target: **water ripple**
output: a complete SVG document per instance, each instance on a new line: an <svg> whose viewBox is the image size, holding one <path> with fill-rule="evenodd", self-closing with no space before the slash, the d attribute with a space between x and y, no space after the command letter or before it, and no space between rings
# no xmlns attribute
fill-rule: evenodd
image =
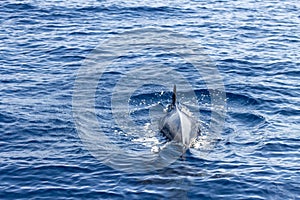
<svg viewBox="0 0 300 200"><path fill-rule="evenodd" d="M232 199L299 199L300 166L299 143L300 106L299 97L299 56L300 28L299 4L296 0L272 1L193 1L180 0L164 2L160 1L98 1L88 0L83 3L76 0L68 1L36 1L30 0L22 2L15 0L2 2L0 9L1 34L0 57L1 64L0 71L0 199L32 199L36 198L55 199L211 199L223 198ZM83 146L77 134L72 111L72 96L76 73L87 56L95 47L111 36L139 28L150 28L148 27L176 31L204 46L205 52L215 64L223 77L226 92L227 114L223 131L219 140L210 140L207 128L211 120L212 109L210 93L205 84L188 63L176 63L178 58L167 52L156 52L154 66L161 61L183 73L194 87L198 105L194 104L191 99L185 98L186 92L182 91L181 102L198 115L202 125L203 134L199 139L198 148L191 148L184 156L165 168L149 173L127 174L108 167L93 157ZM124 55L104 73L96 91L95 107L99 123L110 137L125 146L137 149L150 149L153 144L162 144L167 141L156 130L151 130L149 115L151 108L159 103L165 106L170 100L171 93L169 89L147 84L144 89L135 91L130 98L131 117L153 140L149 140L126 136L112 122L110 91L118 79L126 74L126 70L132 66L143 65L153 58L148 54L143 56L135 55Z"/></svg>

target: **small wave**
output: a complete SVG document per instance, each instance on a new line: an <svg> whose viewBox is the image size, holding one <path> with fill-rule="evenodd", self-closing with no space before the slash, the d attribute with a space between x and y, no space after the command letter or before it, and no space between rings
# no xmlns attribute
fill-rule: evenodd
<svg viewBox="0 0 300 200"><path fill-rule="evenodd" d="M227 92L226 95L227 99L227 103L228 107L239 107L252 106L256 106L260 104L260 102L259 100L252 97L248 95L239 94L235 93Z"/></svg>
<svg viewBox="0 0 300 200"><path fill-rule="evenodd" d="M262 152L269 153L274 152L278 152L284 154L284 152L288 153L290 151L294 152L295 151L299 149L300 149L300 145L296 143L291 143L291 140L288 140L284 142L279 141L275 141L271 142L272 141L267 142L261 147L260 151Z"/></svg>
<svg viewBox="0 0 300 200"><path fill-rule="evenodd" d="M164 6L157 7L151 6L126 6L113 5L109 6L91 6L83 7L76 9L78 11L83 12L81 11L96 12L117 12L121 13L128 12L142 13L143 14L148 13L148 12L152 14L153 12L156 13L160 12L164 13L177 12L181 12L183 11L188 12L192 12L192 10L190 9L185 9L183 10L179 8Z"/></svg>
<svg viewBox="0 0 300 200"><path fill-rule="evenodd" d="M7 10L11 10L11 12L16 12L16 10L24 11L24 10L26 11L31 10L36 8L36 7L28 3L10 3L8 4L4 4L2 7Z"/></svg>
<svg viewBox="0 0 300 200"><path fill-rule="evenodd" d="M266 120L265 119L263 116L257 114L247 113L229 113L231 117L240 122L245 126L252 127L262 123Z"/></svg>

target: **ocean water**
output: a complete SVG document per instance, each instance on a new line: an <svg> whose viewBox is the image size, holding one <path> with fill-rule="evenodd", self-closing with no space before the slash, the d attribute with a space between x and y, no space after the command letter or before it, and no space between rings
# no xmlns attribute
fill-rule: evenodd
<svg viewBox="0 0 300 200"><path fill-rule="evenodd" d="M295 0L271 1L203 1L199 0L151 1L102 1L86 0L58 1L54 0L38 1L33 0L17 1L1 1L0 10L1 33L0 31L0 199L300 199L300 4ZM177 84L180 102L189 109L199 121L202 132L189 150L182 156L161 153L168 151L168 141L158 132L156 124L166 105L170 103L172 84Z"/></svg>

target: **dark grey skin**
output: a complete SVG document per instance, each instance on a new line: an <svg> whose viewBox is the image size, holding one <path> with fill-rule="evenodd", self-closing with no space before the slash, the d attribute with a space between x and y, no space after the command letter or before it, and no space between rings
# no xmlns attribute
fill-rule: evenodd
<svg viewBox="0 0 300 200"><path fill-rule="evenodd" d="M196 120L183 111L180 106L177 102L176 97L176 85L174 85L173 93L172 98L172 104L168 106L167 113L159 122L159 128L162 133L170 140L183 144L186 148L190 147L191 143L197 136L200 132L199 130L200 130Z"/></svg>

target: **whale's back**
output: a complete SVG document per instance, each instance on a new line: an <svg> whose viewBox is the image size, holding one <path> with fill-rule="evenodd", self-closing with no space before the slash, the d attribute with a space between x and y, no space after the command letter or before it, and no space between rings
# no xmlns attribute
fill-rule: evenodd
<svg viewBox="0 0 300 200"><path fill-rule="evenodd" d="M196 124L194 120L187 114L183 112L179 109L177 105L161 119L159 123L159 128L162 133L170 140L173 140L181 143L188 147L190 144L192 139L197 136Z"/></svg>

